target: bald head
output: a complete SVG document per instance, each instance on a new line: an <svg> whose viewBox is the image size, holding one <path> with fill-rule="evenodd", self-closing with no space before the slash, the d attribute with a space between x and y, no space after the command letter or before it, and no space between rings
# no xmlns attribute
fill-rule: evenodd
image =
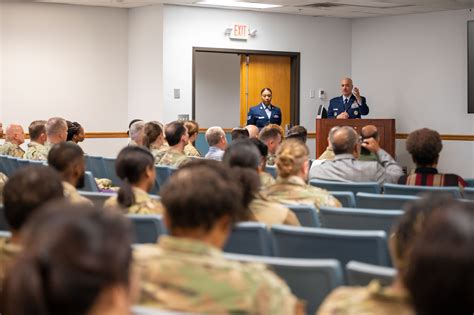
<svg viewBox="0 0 474 315"><path fill-rule="evenodd" d="M247 125L245 128L248 130L249 134L249 138L251 139L253 138L257 138L259 133L259 129L254 125Z"/></svg>
<svg viewBox="0 0 474 315"><path fill-rule="evenodd" d="M345 78L341 80L341 92L344 96L349 97L352 93L353 87L353 83L352 79L349 78Z"/></svg>
<svg viewBox="0 0 474 315"><path fill-rule="evenodd" d="M5 138L7 142L10 142L15 144L20 145L24 142L24 133L23 128L21 125L17 124L11 124L6 128Z"/></svg>
<svg viewBox="0 0 474 315"><path fill-rule="evenodd" d="M377 126L371 125L366 125L368 126L364 126L361 130L361 135L364 139L371 138L378 140L378 131L376 127Z"/></svg>
<svg viewBox="0 0 474 315"><path fill-rule="evenodd" d="M353 154L356 149L356 146L358 142L358 134L352 127L344 126L343 127L335 128L331 129L329 136L329 140L332 147L335 155L344 154Z"/></svg>

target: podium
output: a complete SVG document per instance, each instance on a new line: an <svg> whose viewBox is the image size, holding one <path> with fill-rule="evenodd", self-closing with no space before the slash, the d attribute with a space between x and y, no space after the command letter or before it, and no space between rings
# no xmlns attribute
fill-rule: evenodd
<svg viewBox="0 0 474 315"><path fill-rule="evenodd" d="M316 119L316 158L318 158L326 149L328 145L328 140L327 140L330 129L336 126L352 126L360 135L360 130L367 125L373 125L377 127L379 136L379 143L381 148L388 152L391 156L395 158L395 119Z"/></svg>

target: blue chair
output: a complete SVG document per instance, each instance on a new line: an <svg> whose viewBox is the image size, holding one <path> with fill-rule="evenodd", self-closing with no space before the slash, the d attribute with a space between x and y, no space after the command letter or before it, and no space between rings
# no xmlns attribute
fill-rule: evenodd
<svg viewBox="0 0 474 315"><path fill-rule="evenodd" d="M379 194L374 194L359 192L356 196L356 203L358 208L381 209L389 209L396 210L403 209L404 204L410 201L418 200L419 198L418 196L406 195Z"/></svg>
<svg viewBox="0 0 474 315"><path fill-rule="evenodd" d="M6 159L7 164L9 165L10 172L11 173L6 175L9 176L9 177L15 173L20 167L20 165L17 158L15 157L7 156Z"/></svg>
<svg viewBox="0 0 474 315"><path fill-rule="evenodd" d="M168 179L177 169L177 168L169 166L156 165L156 172L155 185L157 186L158 192Z"/></svg>
<svg viewBox="0 0 474 315"><path fill-rule="evenodd" d="M115 167L115 163L116 159L114 158L110 158L104 157L102 158L106 173L105 177L111 180L113 185L116 186L121 186L122 182L122 181L116 174Z"/></svg>
<svg viewBox="0 0 474 315"><path fill-rule="evenodd" d="M474 178L466 178L468 179L464 179L467 183L469 186L469 187L473 187L474 189Z"/></svg>
<svg viewBox="0 0 474 315"><path fill-rule="evenodd" d="M25 159L17 159L17 160L19 167L20 168L30 166L29 160Z"/></svg>
<svg viewBox="0 0 474 315"><path fill-rule="evenodd" d="M393 281L395 277L397 272L394 268L378 266L370 264L363 263L355 261L350 261L346 266L346 273L349 286L365 286L369 284L372 280L378 280L381 285L385 286L389 286Z"/></svg>
<svg viewBox="0 0 474 315"><path fill-rule="evenodd" d="M8 231L10 230L9 225L6 219L5 215L4 206L2 205L0 205L0 231Z"/></svg>
<svg viewBox="0 0 474 315"><path fill-rule="evenodd" d="M29 165L32 166L47 166L47 162L45 161L33 160L29 160Z"/></svg>
<svg viewBox="0 0 474 315"><path fill-rule="evenodd" d="M276 166L274 166L266 165L265 170L268 174L272 175L272 177L276 179L277 177L277 170Z"/></svg>
<svg viewBox="0 0 474 315"><path fill-rule="evenodd" d="M265 264L287 283L294 295L300 299L306 301L306 314L314 314L327 295L335 288L343 284L343 274L341 266L337 260L329 259L298 259L284 258L264 257L243 255L225 254L227 259L245 262Z"/></svg>
<svg viewBox="0 0 474 315"><path fill-rule="evenodd" d="M379 210L371 209L349 208L341 208L321 207L320 212L320 217L322 225L325 228L360 230L380 230L385 231L386 235L390 235L392 226L403 213L403 210Z"/></svg>
<svg viewBox="0 0 474 315"><path fill-rule="evenodd" d="M168 234L164 224L161 215L142 215L128 214L127 217L131 219L134 231L135 238L133 244L156 243L160 235Z"/></svg>
<svg viewBox="0 0 474 315"><path fill-rule="evenodd" d="M94 177L99 178L107 178L107 173L106 171L104 162L102 157L98 156L93 156L87 155L85 156L86 164L86 170L90 171L93 175Z"/></svg>
<svg viewBox="0 0 474 315"><path fill-rule="evenodd" d="M379 193L381 192L381 188L379 184L375 182L348 182L326 181L314 179L310 179L310 185L317 187L326 189L332 192L335 191L351 191L355 194L358 192Z"/></svg>
<svg viewBox="0 0 474 315"><path fill-rule="evenodd" d="M7 156L1 155L0 156L0 172L6 174L7 176L10 170L9 167L9 164L7 164L6 157Z"/></svg>
<svg viewBox="0 0 474 315"><path fill-rule="evenodd" d="M84 192L94 192L98 193L99 191L99 189L96 182L94 177L90 171L86 171L84 177L85 175L84 182L84 187L83 187L77 190Z"/></svg>
<svg viewBox="0 0 474 315"><path fill-rule="evenodd" d="M473 200L474 200L474 186L472 187L465 187L463 191L463 195L464 199Z"/></svg>
<svg viewBox="0 0 474 315"><path fill-rule="evenodd" d="M257 222L242 222L235 225L224 247L225 252L241 254L253 255L272 256L272 246L270 232L265 224Z"/></svg>
<svg viewBox="0 0 474 315"><path fill-rule="evenodd" d="M321 226L318 215L317 210L313 204L300 204L296 205L290 204L285 204L285 206L292 210L296 215L301 225L301 226L310 227L319 227Z"/></svg>
<svg viewBox="0 0 474 315"><path fill-rule="evenodd" d="M461 198L461 193L459 187L447 187L425 186L411 186L407 185L391 184L387 183L383 185L384 193L386 194L409 195L417 195L425 193L434 193L438 194L442 193L451 195L455 198Z"/></svg>
<svg viewBox="0 0 474 315"><path fill-rule="evenodd" d="M116 193L93 192L86 191L79 191L80 195L85 197L92 201L95 206L99 207L103 207L105 201L111 197L116 196Z"/></svg>
<svg viewBox="0 0 474 315"><path fill-rule="evenodd" d="M386 233L383 231L367 231L345 230L318 228L294 227L282 225L273 225L271 229L274 241L274 253L276 257L337 259L344 265L351 260L355 260L389 267L390 263L388 253Z"/></svg>
<svg viewBox="0 0 474 315"><path fill-rule="evenodd" d="M351 208L355 208L356 206L356 200L353 192L349 191L331 191L330 193L336 198L340 201L343 207Z"/></svg>

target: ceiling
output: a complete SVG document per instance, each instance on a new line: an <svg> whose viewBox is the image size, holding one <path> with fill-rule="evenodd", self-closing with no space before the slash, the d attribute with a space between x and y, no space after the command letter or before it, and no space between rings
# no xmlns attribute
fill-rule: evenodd
<svg viewBox="0 0 474 315"><path fill-rule="evenodd" d="M249 2L256 2L282 5L282 7L270 9L255 9L252 11L269 12L314 16L336 17L343 18L355 18L379 16L408 14L474 8L474 0L245 0ZM156 4L166 4L192 6L207 7L212 7L195 3L199 0L33 0L37 2L60 3L69 4L129 8L145 6Z"/></svg>

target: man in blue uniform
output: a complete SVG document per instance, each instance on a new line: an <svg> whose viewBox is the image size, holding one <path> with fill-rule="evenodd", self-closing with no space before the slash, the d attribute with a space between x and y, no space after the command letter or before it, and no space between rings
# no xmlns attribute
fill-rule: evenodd
<svg viewBox="0 0 474 315"><path fill-rule="evenodd" d="M367 115L369 112L369 108L367 105L365 97L361 96L358 87L353 87L353 83L350 78L346 78L341 81L341 88L342 96L336 97L330 100L328 112L328 118L347 119L361 118L361 115Z"/></svg>
<svg viewBox="0 0 474 315"><path fill-rule="evenodd" d="M261 94L262 102L258 105L251 107L247 117L247 125L256 125L260 129L271 123L274 124L281 125L282 116L281 115L281 110L277 107L271 104L272 96L272 92L270 88L263 88Z"/></svg>

